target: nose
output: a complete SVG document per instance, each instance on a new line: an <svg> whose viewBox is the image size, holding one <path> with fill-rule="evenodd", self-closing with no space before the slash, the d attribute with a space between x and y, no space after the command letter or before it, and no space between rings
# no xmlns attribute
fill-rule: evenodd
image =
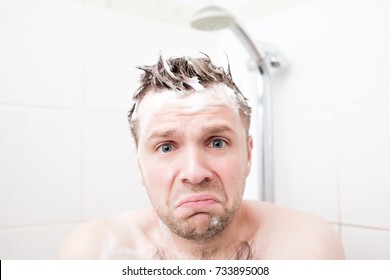
<svg viewBox="0 0 390 280"><path fill-rule="evenodd" d="M193 148L189 148L183 156L182 164L180 168L180 173L179 178L182 183L196 184L200 184L204 181L211 181L213 174L208 164L207 156L203 150Z"/></svg>

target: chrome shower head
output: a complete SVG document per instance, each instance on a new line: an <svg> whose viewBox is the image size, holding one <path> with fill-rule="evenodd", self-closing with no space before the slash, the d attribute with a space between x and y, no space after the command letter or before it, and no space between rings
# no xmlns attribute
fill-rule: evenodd
<svg viewBox="0 0 390 280"><path fill-rule="evenodd" d="M218 30L226 28L229 28L238 38L259 66L264 62L263 56L262 56L254 43L240 25L236 21L233 15L221 8L216 6L209 6L202 9L195 13L192 19L191 24L192 27L199 30L210 31Z"/></svg>
<svg viewBox="0 0 390 280"><path fill-rule="evenodd" d="M193 17L191 22L191 26L196 29L208 31L220 30L221 29L228 28L235 24L235 20L233 16L228 12L220 7L214 6L209 6L202 9L195 13Z"/></svg>
<svg viewBox="0 0 390 280"><path fill-rule="evenodd" d="M262 74L265 71L272 71L272 73L281 68L285 64L285 60L278 50L270 46L268 47L263 44L262 48L258 48L254 42L236 20L232 14L222 8L215 6L209 6L200 10L193 15L191 22L191 26L196 29L206 31L214 31L229 28L237 37L249 53L253 63L249 64L251 69L259 69Z"/></svg>

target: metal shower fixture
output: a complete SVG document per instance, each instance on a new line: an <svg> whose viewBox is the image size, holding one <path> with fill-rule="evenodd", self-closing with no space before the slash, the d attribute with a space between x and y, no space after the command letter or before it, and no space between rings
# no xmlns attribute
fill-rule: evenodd
<svg viewBox="0 0 390 280"><path fill-rule="evenodd" d="M262 78L262 93L257 95L257 102L258 106L262 106L262 110L257 110L262 112L261 117L259 114L259 119L262 119L263 133L259 137L262 141L262 152L261 157L259 154L259 160L262 164L262 171L259 175L259 180L262 184L261 199L270 202L274 202L273 155L273 144L272 135L273 131L272 120L272 104L270 88L269 74L280 68L284 65L284 60L282 55L276 50L269 47L258 48L251 38L237 22L233 15L227 11L217 6L208 6L195 13L191 21L191 26L196 29L207 31L214 31L229 28L238 38L248 52L251 58L253 66L249 68L258 70Z"/></svg>

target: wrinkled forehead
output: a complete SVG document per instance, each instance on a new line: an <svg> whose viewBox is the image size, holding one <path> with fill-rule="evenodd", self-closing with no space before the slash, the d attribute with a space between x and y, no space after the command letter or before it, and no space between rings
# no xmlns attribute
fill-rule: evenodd
<svg viewBox="0 0 390 280"><path fill-rule="evenodd" d="M225 85L221 84L217 84L207 88L198 89L197 91L193 91L179 92L171 90L164 90L160 92L151 92L147 94L136 108L133 114L133 119L137 119L142 122L159 113L164 111L182 109L191 114L195 114L209 107L216 106L226 106L234 113L238 115L239 113L239 108L237 99L234 91Z"/></svg>

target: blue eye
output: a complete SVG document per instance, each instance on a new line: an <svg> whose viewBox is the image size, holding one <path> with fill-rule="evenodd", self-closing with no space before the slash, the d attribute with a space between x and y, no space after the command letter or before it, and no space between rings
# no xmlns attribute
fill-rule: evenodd
<svg viewBox="0 0 390 280"><path fill-rule="evenodd" d="M214 139L213 141L212 139L211 146L214 148L219 149L223 148L226 144L226 141L225 141L221 139Z"/></svg>
<svg viewBox="0 0 390 280"><path fill-rule="evenodd" d="M158 147L158 150L162 152L163 153L168 153L172 151L173 151L173 147L172 144L162 144L162 145Z"/></svg>

